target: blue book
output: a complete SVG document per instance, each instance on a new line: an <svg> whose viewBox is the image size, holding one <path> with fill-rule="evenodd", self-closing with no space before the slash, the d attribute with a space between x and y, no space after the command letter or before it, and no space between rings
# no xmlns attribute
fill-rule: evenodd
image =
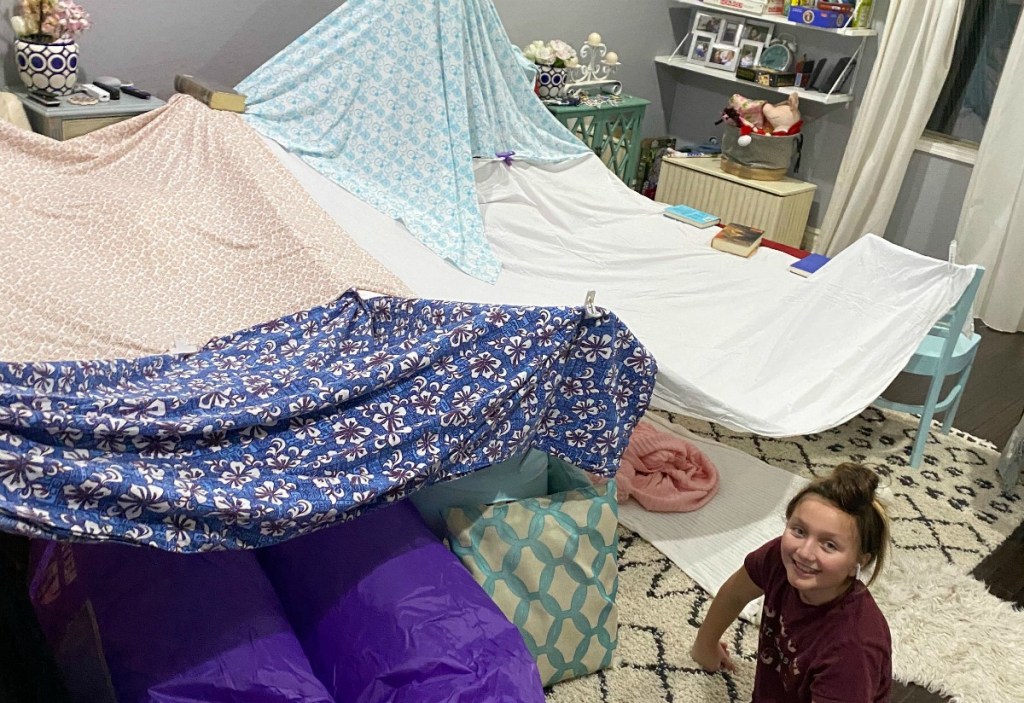
<svg viewBox="0 0 1024 703"><path fill-rule="evenodd" d="M814 273L828 262L830 258L824 255L813 253L789 265L789 270L798 275L806 277Z"/></svg>
<svg viewBox="0 0 1024 703"><path fill-rule="evenodd" d="M716 216L682 204L669 206L665 209L664 215L684 222L700 228L708 227L720 223L720 218Z"/></svg>

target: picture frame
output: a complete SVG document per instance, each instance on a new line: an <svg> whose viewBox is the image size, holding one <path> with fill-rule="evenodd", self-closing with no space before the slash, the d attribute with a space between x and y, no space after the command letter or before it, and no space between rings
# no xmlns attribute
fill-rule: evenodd
<svg viewBox="0 0 1024 703"><path fill-rule="evenodd" d="M738 51L736 46L724 43L717 43L712 45L710 54L707 60L707 66L718 69L729 71L735 71Z"/></svg>
<svg viewBox="0 0 1024 703"><path fill-rule="evenodd" d="M695 12L692 31L696 35L697 33L708 34L713 34L716 42L726 21L724 16L703 12Z"/></svg>
<svg viewBox="0 0 1024 703"><path fill-rule="evenodd" d="M769 23L762 23L754 21L747 21L744 25L740 37L740 41L751 41L758 42L765 46L769 44L773 31L773 26Z"/></svg>
<svg viewBox="0 0 1024 703"><path fill-rule="evenodd" d="M719 36L719 43L732 45L733 47L737 47L742 38L744 30L744 23L738 20L727 19L723 24Z"/></svg>
<svg viewBox="0 0 1024 703"><path fill-rule="evenodd" d="M753 68L758 65L761 53L765 47L762 42L747 40L741 40L738 51L736 66L743 68Z"/></svg>
<svg viewBox="0 0 1024 703"><path fill-rule="evenodd" d="M712 48L717 41L717 35L701 32L694 32L692 38L687 58L692 62L706 64L711 54Z"/></svg>

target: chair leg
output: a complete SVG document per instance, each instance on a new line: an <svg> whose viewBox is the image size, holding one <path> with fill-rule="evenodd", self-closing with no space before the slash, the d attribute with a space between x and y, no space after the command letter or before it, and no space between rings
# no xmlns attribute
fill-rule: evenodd
<svg viewBox="0 0 1024 703"><path fill-rule="evenodd" d="M973 365L974 356L972 353L972 357L965 367L957 381L960 390L952 404L947 410L944 416L942 427L942 433L947 435L953 424L954 420Z"/></svg>
<svg viewBox="0 0 1024 703"><path fill-rule="evenodd" d="M944 378L937 375L932 378L924 405L923 404L919 427L910 458L910 468L918 468L923 457L924 447L929 435L930 425L934 416L935 406L938 400Z"/></svg>

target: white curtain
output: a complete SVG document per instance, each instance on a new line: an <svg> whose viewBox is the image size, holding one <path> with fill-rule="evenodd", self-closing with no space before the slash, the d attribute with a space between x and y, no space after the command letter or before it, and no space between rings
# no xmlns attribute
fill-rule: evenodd
<svg viewBox="0 0 1024 703"><path fill-rule="evenodd" d="M988 327L1005 332L1024 331L1024 196L1024 140L1014 137L1024 106L1024 93L1021 89L1020 76L1024 66L1024 21L1018 21L976 159L957 230L959 261L983 265L986 269L975 303L974 312Z"/></svg>
<svg viewBox="0 0 1024 703"><path fill-rule="evenodd" d="M889 9L875 62L858 112L815 247L816 251L834 255L867 232L884 233L916 144L925 127L947 75L965 0L890 0Z"/></svg>

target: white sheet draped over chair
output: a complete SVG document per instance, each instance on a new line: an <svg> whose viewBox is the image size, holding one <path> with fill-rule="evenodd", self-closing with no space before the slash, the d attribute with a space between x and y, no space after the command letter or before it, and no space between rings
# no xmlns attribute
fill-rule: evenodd
<svg viewBox="0 0 1024 703"><path fill-rule="evenodd" d="M821 228L815 250L834 255L868 232L885 232L916 144L924 129L947 75L965 0L891 0L877 56L867 87L859 105L855 122Z"/></svg>
<svg viewBox="0 0 1024 703"><path fill-rule="evenodd" d="M403 226L369 206L276 145L275 152L314 198L363 247L399 276L417 295L431 298L516 304L580 305L589 289L597 290L596 303L617 313L660 363L655 405L772 437L813 433L842 423L873 402L905 365L928 330L952 306L971 280L972 269L921 256L873 236L862 239L809 279L787 272L792 256L763 247L748 260L710 248L710 233L662 216L664 207L626 188L594 155L562 165L478 160L474 171L487 238L504 265L496 284L487 284L454 268L410 236Z"/></svg>

